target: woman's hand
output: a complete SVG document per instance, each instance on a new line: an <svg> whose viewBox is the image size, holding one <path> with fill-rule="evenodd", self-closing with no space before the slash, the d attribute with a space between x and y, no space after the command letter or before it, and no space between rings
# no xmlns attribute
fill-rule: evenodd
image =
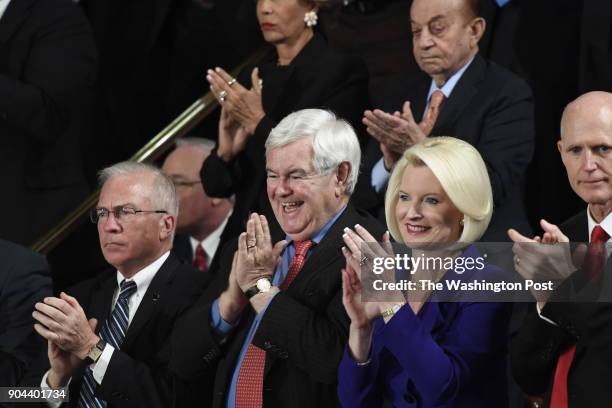
<svg viewBox="0 0 612 408"><path fill-rule="evenodd" d="M217 155L226 162L230 161L244 149L248 140L249 134L240 124L231 117L223 105L222 105L220 121L219 122Z"/></svg>
<svg viewBox="0 0 612 408"><path fill-rule="evenodd" d="M207 78L211 90L219 102L225 109L229 115L245 129L248 135L254 134L256 128L261 120L265 115L262 104L262 82L258 75L258 68L254 68L251 74L252 85L251 89L246 89L226 72L220 68L215 68L215 70L207 70Z"/></svg>

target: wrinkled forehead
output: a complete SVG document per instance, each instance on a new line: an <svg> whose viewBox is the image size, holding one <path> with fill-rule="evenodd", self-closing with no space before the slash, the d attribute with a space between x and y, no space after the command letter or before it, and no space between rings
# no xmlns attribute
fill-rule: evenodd
<svg viewBox="0 0 612 408"><path fill-rule="evenodd" d="M266 169L279 174L283 174L298 170L306 172L310 172L314 170L313 163L312 164L314 154L313 150L312 143L307 137L283 146L269 149L266 153Z"/></svg>
<svg viewBox="0 0 612 408"><path fill-rule="evenodd" d="M446 18L455 18L462 15L467 14L466 9L465 0L414 0L410 12L410 19L412 23L426 25L434 20Z"/></svg>
<svg viewBox="0 0 612 408"><path fill-rule="evenodd" d="M154 202L153 191L153 178L150 174L142 173L137 174L123 175L114 176L107 180L102 187L98 203L98 207L112 208L121 205L129 204L140 207L148 205Z"/></svg>

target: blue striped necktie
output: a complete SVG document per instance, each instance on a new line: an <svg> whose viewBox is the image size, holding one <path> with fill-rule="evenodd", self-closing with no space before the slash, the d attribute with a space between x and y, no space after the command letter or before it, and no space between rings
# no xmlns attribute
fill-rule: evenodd
<svg viewBox="0 0 612 408"><path fill-rule="evenodd" d="M113 311L110 317L104 323L99 334L100 338L118 350L120 349L125 337L128 326L129 316L129 309L128 302L133 293L137 291L137 286L134 281L129 281L123 280L120 285L120 292ZM96 385L91 368L87 367L84 374L81 387L79 399L79 407L88 408L92 407L102 408L106 408L106 401L100 399L94 396Z"/></svg>

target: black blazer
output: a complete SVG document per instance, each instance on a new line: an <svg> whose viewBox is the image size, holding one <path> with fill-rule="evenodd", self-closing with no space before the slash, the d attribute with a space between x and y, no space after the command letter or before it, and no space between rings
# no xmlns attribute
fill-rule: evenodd
<svg viewBox="0 0 612 408"><path fill-rule="evenodd" d="M242 232L246 230L246 226L242 221L237 218L232 218L231 215L221 235L219 245L215 254L209 264L207 271L208 277L213 277L219 268L219 260L221 251L225 244L237 236ZM179 258L182 263L192 265L194 255L189 236L183 235L176 235L173 244L172 252Z"/></svg>
<svg viewBox="0 0 612 408"><path fill-rule="evenodd" d="M35 363L37 358L46 354L46 342L33 330L34 321L31 314L35 303L41 301L44 297L52 295L52 286L49 268L44 257L12 243L0 239L0 386L15 386L21 381L26 371L32 372L31 364Z"/></svg>
<svg viewBox="0 0 612 408"><path fill-rule="evenodd" d="M531 232L525 212L523 196L525 171L532 158L534 142L533 102L531 91L527 83L505 69L477 55L455 87L449 99L444 102L437 121L431 134L435 136L451 136L467 141L479 150L487 166L493 190L495 208L489 228L482 238L483 241L507 241L507 228L514 228L526 234ZM382 106L385 111L392 112L397 110L401 111L404 101L410 101L413 114L416 120L420 121L424 113L427 95L432 79L423 72L417 76L407 79L397 78L390 82L387 90L383 94L386 102ZM383 157L379 152L375 157ZM375 160L368 160L372 165Z"/></svg>
<svg viewBox="0 0 612 408"><path fill-rule="evenodd" d="M557 327L538 317L535 305L531 308L519 332L511 343L511 360L513 377L527 395L545 395L549 400L557 362L560 355L569 345L576 344L576 352L570 369L568 381L569 407L584 407L605 406L612 401L612 303L560 302L548 301L541 313L559 325ZM559 227L574 243L584 243L589 241L586 211L582 211ZM574 276L580 277L579 270L553 294L553 299L557 296L562 296L569 283L576 284ZM611 262L607 262L605 279L609 286Z"/></svg>
<svg viewBox="0 0 612 408"><path fill-rule="evenodd" d="M76 205L87 191L80 158L79 138L83 138L83 116L95 77L96 55L92 36L87 22L77 6L71 0L16 0L10 2L0 23L0 135L0 183L6 196L12 199L0 201L0 213L9 214L0 227L0 236L21 243L30 244Z"/></svg>
<svg viewBox="0 0 612 408"><path fill-rule="evenodd" d="M95 395L107 401L110 407L168 407L174 404L176 398L186 399L186 390L170 368L170 335L177 320L201 293L206 282L206 277L193 268L182 264L172 253L154 277L128 329L124 343L120 350L115 350L107 369L102 384L97 387ZM116 271L112 270L93 279L81 283L66 292L76 297L86 313L87 318L96 318L98 322L97 333L110 314L112 298L117 285ZM77 406L82 377L81 373L73 376L70 386L70 406Z"/></svg>
<svg viewBox="0 0 612 408"><path fill-rule="evenodd" d="M245 221L251 211L255 211L266 215L272 229L279 233L280 229L273 214L266 192L265 151L264 144L271 130L279 121L292 112L307 108L321 108L328 109L349 122L361 135L361 119L368 100L368 71L362 60L356 57L348 57L337 54L328 46L322 36L316 34L288 66L276 66L277 56L273 51L259 66L259 75L263 80L262 103L266 115L259 124L254 134L247 143L245 150L230 163L226 163L218 157L214 149L203 164L201 175L206 193L213 197L228 197L236 193L236 204L233 216ZM251 87L250 73L253 67L247 67L237 78L247 88Z"/></svg>
<svg viewBox="0 0 612 408"><path fill-rule="evenodd" d="M345 264L341 250L343 229L359 223L367 229L376 237L381 237L384 230L377 221L350 205L331 228L320 243L313 248L302 270L288 289L277 294L269 305L253 339L253 343L267 352L264 380L264 407L327 407L339 405L336 394L337 368L341 358L348 335L349 319L342 304L341 271ZM214 381L213 407L225 407L231 380L239 354L254 318L254 311L249 307L243 315L239 325L223 344L216 339L210 326L210 302L226 288L236 243L235 239L225 247L221 256L222 267L219 274L187 318L181 322L173 336L176 370L184 378L213 378L210 372L220 358Z"/></svg>

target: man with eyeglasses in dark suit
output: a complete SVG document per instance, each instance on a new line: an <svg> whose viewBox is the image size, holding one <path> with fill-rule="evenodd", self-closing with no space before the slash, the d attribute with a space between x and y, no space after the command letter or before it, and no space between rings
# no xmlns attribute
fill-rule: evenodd
<svg viewBox="0 0 612 408"><path fill-rule="evenodd" d="M186 392L181 383L171 372L169 343L168 338L176 321L200 293L206 282L205 276L188 265L183 264L170 252L175 229L178 210L178 200L173 182L156 168L139 163L123 162L102 170L99 175L102 187L97 207L91 212L91 219L97 225L101 247L104 257L115 269L78 285L57 297L48 297L36 304L33 315L37 322L35 329L48 343L49 369L43 378L41 386L55 388L70 386L70 406L157 407L171 406L177 395ZM49 406L58 406L58 401L48 401Z"/></svg>

